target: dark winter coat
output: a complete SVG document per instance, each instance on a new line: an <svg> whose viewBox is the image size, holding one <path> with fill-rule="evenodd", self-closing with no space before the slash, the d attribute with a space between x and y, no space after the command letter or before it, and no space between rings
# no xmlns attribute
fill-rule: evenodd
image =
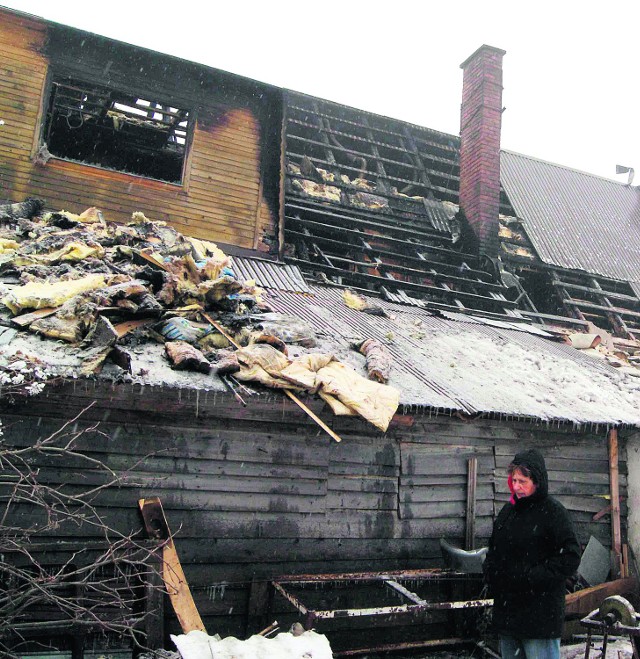
<svg viewBox="0 0 640 659"><path fill-rule="evenodd" d="M484 567L485 579L489 586L489 595L494 598L493 624L497 633L521 638L557 638L561 636L564 617L566 579L574 574L580 562L580 548L568 512L557 500L548 495L548 476L543 456L535 448L515 455L514 463L529 468L537 488L531 496L519 499L513 497L501 510L495 522Z"/></svg>

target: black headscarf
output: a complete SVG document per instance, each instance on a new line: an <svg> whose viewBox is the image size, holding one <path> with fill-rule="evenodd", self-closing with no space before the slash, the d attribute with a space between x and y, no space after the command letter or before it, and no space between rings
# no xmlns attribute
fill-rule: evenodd
<svg viewBox="0 0 640 659"><path fill-rule="evenodd" d="M535 494L536 498L543 498L547 496L548 492L548 475L544 458L538 449L533 448L517 453L513 460L512 464L518 467L525 467L529 470L536 485L536 490Z"/></svg>

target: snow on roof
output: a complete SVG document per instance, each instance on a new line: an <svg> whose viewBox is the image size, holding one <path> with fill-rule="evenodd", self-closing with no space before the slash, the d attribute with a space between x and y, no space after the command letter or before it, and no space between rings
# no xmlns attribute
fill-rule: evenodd
<svg viewBox="0 0 640 659"><path fill-rule="evenodd" d="M426 310L375 300L388 316L374 316L350 309L342 301L340 288L312 287L314 298L304 298L283 291L268 300L277 311L299 314L318 331L346 350L350 342L371 336L385 342L395 361L389 384L401 390L400 400L403 405L456 410L471 414L480 413L554 421L567 421L577 424L640 425L640 371L631 367L616 368L571 346L544 338L537 328L522 324L520 330L481 323L470 317L468 322L436 316ZM364 362L360 355L352 352L354 361Z"/></svg>

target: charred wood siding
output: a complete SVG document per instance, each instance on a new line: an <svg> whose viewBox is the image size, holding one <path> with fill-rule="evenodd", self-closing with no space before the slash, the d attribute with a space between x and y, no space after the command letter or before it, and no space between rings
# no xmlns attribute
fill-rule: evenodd
<svg viewBox="0 0 640 659"><path fill-rule="evenodd" d="M46 199L49 207L79 212L90 206L98 206L110 220L129 221L132 212L143 211L150 219L167 221L185 234L246 248L266 250L274 235L277 212L277 174L264 172L262 167L280 167L277 159L271 163L261 157L264 150L271 151L279 138L274 128L278 121L269 108L274 108L268 93L245 81L235 83L217 72L67 28L43 24L0 9L0 39L4 45L0 60L0 116L6 123L0 130L0 196L19 201L30 195ZM45 165L34 165L33 158L40 147L42 114L48 98L50 79L54 72L149 98L158 98L189 110L194 123L181 184L174 184L52 157Z"/></svg>
<svg viewBox="0 0 640 659"><path fill-rule="evenodd" d="M465 537L466 470L468 457L478 458L476 521L476 546L486 545L495 513L507 498L505 468L517 450L536 445L546 454L551 476L551 490L571 512L583 546L591 534L610 547L610 515L592 519L607 506L608 471L606 434L496 420L463 421L450 417L416 415L411 426L393 425L384 436L358 420L336 419L332 421L344 442L336 444L318 430L301 411L274 394L243 408L226 394L88 383L59 387L48 387L40 397L6 410L2 416L5 441L23 446L45 437L94 401L81 419L88 424L98 421L105 438L82 445L83 450L122 474L121 486L102 493L96 503L105 518L124 531L140 531L143 525L135 503L140 496L160 496L197 605L210 632L244 635L251 588L277 575L441 567L440 537L461 547ZM37 464L42 478L71 488L100 483L100 475L67 459ZM62 527L51 541L96 542L95 530ZM626 497L626 468L624 442L621 437L621 496ZM280 622L293 612L280 603L277 618ZM177 621L169 621L169 631L177 632ZM32 519L33 511L24 509L24 519Z"/></svg>

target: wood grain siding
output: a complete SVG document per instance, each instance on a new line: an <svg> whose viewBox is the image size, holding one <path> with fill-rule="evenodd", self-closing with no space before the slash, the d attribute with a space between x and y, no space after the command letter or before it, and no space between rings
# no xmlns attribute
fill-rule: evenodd
<svg viewBox="0 0 640 659"><path fill-rule="evenodd" d="M296 407L276 394L253 398L245 409L227 394L87 382L48 386L42 395L2 411L4 438L8 444L29 445L93 403L81 419L87 425L97 422L104 435L80 443L84 453L104 461L123 476L119 487L103 492L96 502L102 514L124 532L143 528L136 502L139 497L160 496L194 597L208 630L244 637L251 585L282 574L378 571L442 566L439 538L460 546L464 543L467 461L472 456L478 459L476 526L476 547L487 544L494 513L506 498L506 466L517 450L537 445L548 459L552 490L569 509L584 545L591 534L610 546L610 516L592 517L607 505L607 434L495 420L463 421L448 417L415 415L413 426L395 426L384 435L357 419L330 417L319 401L308 400L314 411L331 423L344 440L339 444L331 441ZM51 483L75 487L100 484L102 476L78 459L42 459L38 465L41 477ZM94 529L60 527L49 541L85 543L99 539ZM621 492L626 495L625 437L621 437ZM36 519L35 511L23 509L23 520ZM169 621L169 632L177 632L176 621Z"/></svg>
<svg viewBox="0 0 640 659"><path fill-rule="evenodd" d="M244 247L253 248L256 231L263 232L262 220L259 213L261 192L260 179L260 126L250 110L217 108L199 112L193 144L189 190L189 195L200 200L198 207L200 214L189 221L189 229L180 229L187 233ZM206 235L211 223L210 214L216 216L216 225L225 228L218 236Z"/></svg>
<svg viewBox="0 0 640 659"><path fill-rule="evenodd" d="M3 44L0 60L0 117L6 122L0 129L0 196L16 202L33 195L45 199L49 208L81 212L89 206L98 206L110 220L128 222L133 212L142 210L149 219L166 221L183 233L244 248L268 250L262 238L275 235L277 189L265 189L261 155L265 139L263 127L268 118L253 90L227 90L214 71L174 60L167 62L168 75L163 76L163 56L77 32L41 24L0 9L0 40ZM42 109L47 101L49 90L46 80L48 70L99 84L122 84L124 89L141 95L151 89L154 98L188 109L195 123L186 160L182 184L173 184L52 157L46 165L35 166L32 158L38 146ZM278 162L263 164L278 168Z"/></svg>
<svg viewBox="0 0 640 659"><path fill-rule="evenodd" d="M0 41L2 45L0 52L0 118L5 122L0 127L0 198L20 201L30 194L34 194L30 185L30 174L33 167L31 160L38 131L41 106L41 99L47 72L47 62L42 52L46 38L46 30L37 22L0 9Z"/></svg>

